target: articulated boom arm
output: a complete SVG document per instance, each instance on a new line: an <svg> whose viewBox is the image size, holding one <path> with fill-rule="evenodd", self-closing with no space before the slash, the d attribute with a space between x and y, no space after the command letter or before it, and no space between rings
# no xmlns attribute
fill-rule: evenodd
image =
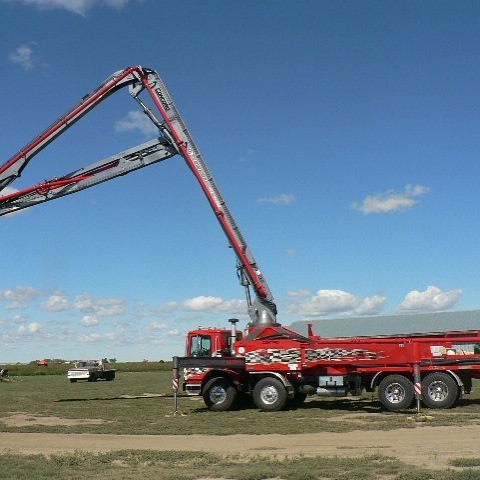
<svg viewBox="0 0 480 480"><path fill-rule="evenodd" d="M159 129L159 138L130 149L61 177L57 177L32 187L0 196L0 216L88 188L97 184L166 159L178 154L182 156L200 184L238 260L237 272L241 283L246 289L249 313L254 325L269 325L276 324L276 306L267 283L231 214L204 160L195 144L164 83L155 71L135 65L115 73L104 81L98 88L83 98L81 102L65 114L0 167L0 192L20 176L30 160L50 143L96 106L117 90L128 86L131 95L139 104L144 112ZM160 121L138 96L144 90L148 92L161 115ZM255 298L251 299L248 286L254 288Z"/></svg>
<svg viewBox="0 0 480 480"><path fill-rule="evenodd" d="M148 90L163 118L166 127L170 133L176 146L200 184L219 222L236 254L239 264L239 277L242 285L246 287L249 312L254 324L276 324L276 308L269 287L230 212L204 160L175 105L165 85L158 74L152 70L144 69L145 76L142 80L144 85ZM251 303L248 287L249 283L253 286L256 296L255 300ZM136 91L131 91L132 95L136 98ZM140 102L144 109L147 108Z"/></svg>
<svg viewBox="0 0 480 480"><path fill-rule="evenodd" d="M89 94L82 98L81 102L61 117L16 154L9 159L0 169L0 191L20 176L22 172L30 160L51 142L69 128L77 121L113 93L119 89L138 81L134 75L138 67L132 67L115 73L105 80L99 87Z"/></svg>

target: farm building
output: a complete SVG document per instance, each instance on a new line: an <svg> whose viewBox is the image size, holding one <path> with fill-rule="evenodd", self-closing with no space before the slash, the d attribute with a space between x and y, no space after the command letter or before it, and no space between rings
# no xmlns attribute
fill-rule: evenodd
<svg viewBox="0 0 480 480"><path fill-rule="evenodd" d="M298 321L291 324L289 328L307 336L308 324L312 324L314 334L324 337L340 337L363 336L392 335L469 330L480 330L480 309L471 311L457 311L428 313L387 315L363 317L345 317Z"/></svg>

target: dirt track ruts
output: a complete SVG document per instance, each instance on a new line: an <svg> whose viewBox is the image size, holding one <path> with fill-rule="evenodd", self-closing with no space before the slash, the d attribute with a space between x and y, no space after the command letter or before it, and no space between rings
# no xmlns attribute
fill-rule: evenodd
<svg viewBox="0 0 480 480"><path fill-rule="evenodd" d="M386 431L369 431L359 430L346 433L336 433L326 432L310 434L274 435L232 435L226 436L204 435L121 435L99 434L9 433L0 433L0 451L11 453L34 453L49 454L65 452L82 451L100 452L125 449L193 451L206 451L221 454L250 455L284 455L355 456L378 454L391 456L410 464L432 468L444 468L452 458L480 457L480 425L453 427L433 427L423 424L417 424L413 427Z"/></svg>

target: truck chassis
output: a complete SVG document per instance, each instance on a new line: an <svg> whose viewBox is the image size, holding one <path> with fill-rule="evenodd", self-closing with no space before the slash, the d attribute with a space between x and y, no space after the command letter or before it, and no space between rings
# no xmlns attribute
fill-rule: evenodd
<svg viewBox="0 0 480 480"><path fill-rule="evenodd" d="M395 336L340 338L321 338L310 333L307 338L283 327L253 327L244 338L236 341L232 351L213 352L213 356L198 356L193 345L200 334L203 338L210 336L209 343L213 345L232 337L228 330L204 329L191 332L187 349L195 355L174 358L174 371L179 376L183 368L183 390L190 395L201 395L210 411L222 411L234 408L241 396L249 396L261 411L275 411L298 406L310 395L342 397L377 391L380 403L387 410L396 412L412 407L417 397L428 408L439 409L455 407L463 395L471 393L472 379L480 378L480 331L449 332Z"/></svg>

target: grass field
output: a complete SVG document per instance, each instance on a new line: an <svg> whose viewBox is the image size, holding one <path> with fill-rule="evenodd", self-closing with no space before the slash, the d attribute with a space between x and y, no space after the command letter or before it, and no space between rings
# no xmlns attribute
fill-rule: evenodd
<svg viewBox="0 0 480 480"><path fill-rule="evenodd" d="M110 381L69 383L65 375L40 375L14 376L0 383L0 432L96 433L111 434L214 434L227 436L232 433L259 434L277 433L282 434L322 432L348 432L354 430L392 430L398 428L414 428L413 411L395 414L384 412L375 397L326 399L317 399L307 402L300 409L281 412L263 413L254 408L246 408L231 412L209 412L201 399L181 396L179 406L184 415L173 416L172 379L168 366L160 365L167 370L135 371L133 366L122 368L120 363L116 381ZM395 459L382 456L355 458L306 458L288 459L227 457L199 452L172 452L127 451L92 455L84 452L50 456L5 454L0 461L0 479L41 479L45 478L66 479L82 478L123 479L131 478L180 479L217 478L248 479L280 478L287 479L337 479L428 480L467 480L480 479L480 459L458 459L454 470L432 472L406 465ZM430 426L451 425L463 425L469 422L480 423L480 384L475 384L473 395L465 397L457 409L442 411L436 410L428 421ZM35 417L56 417L62 421L45 424L34 421ZM8 421L21 414L27 421L22 423ZM80 422L81 419L97 420L97 423Z"/></svg>
<svg viewBox="0 0 480 480"><path fill-rule="evenodd" d="M245 458L235 456L225 457L203 452L181 452L125 451L93 455L80 452L66 455L55 455L48 457L35 455L25 456L8 455L0 465L0 478L12 480L91 479L162 480L219 479L252 480L275 479L303 480L478 480L480 472L475 468L437 472L411 467L394 459L382 456L373 456L357 458L346 458L300 457L291 459L263 457Z"/></svg>

